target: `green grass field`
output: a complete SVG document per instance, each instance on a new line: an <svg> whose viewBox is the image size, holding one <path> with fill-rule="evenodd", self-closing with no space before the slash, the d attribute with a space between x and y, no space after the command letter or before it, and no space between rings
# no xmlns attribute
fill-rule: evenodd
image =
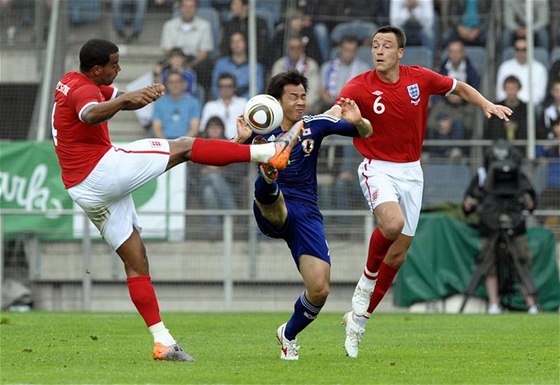
<svg viewBox="0 0 560 385"><path fill-rule="evenodd" d="M324 313L299 336L300 360L296 362L281 361L275 337L276 327L287 319L288 313L175 313L163 314L166 324L177 338L182 338L182 346L197 359L195 363L154 362L151 358L151 337L136 313L0 313L0 334L1 338L0 371L1 384L36 384L560 384L560 319L558 313L547 313L534 316L519 313L496 316L470 315L378 314L370 321L357 360L344 356L344 330L340 324L341 314Z"/></svg>

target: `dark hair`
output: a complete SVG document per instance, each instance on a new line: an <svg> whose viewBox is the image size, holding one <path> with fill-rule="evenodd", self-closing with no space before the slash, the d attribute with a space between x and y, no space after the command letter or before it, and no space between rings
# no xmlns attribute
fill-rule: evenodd
<svg viewBox="0 0 560 385"><path fill-rule="evenodd" d="M395 26L390 25L386 25L379 28L374 32L372 36L372 41L374 36L380 33L392 33L396 36L398 45L398 48L404 48L406 45L406 36L403 30Z"/></svg>
<svg viewBox="0 0 560 385"><path fill-rule="evenodd" d="M307 93L308 87L308 79L300 72L296 70L289 70L291 71L282 72L272 77L269 82L266 93L278 99L280 99L284 91L284 86L289 84L297 86L302 84Z"/></svg>
<svg viewBox="0 0 560 385"><path fill-rule="evenodd" d="M237 86L236 81L236 77L232 74L228 72L223 72L225 73L221 73L218 77L218 83L217 81L218 85L220 81L224 79L231 79L233 82L234 87L236 87Z"/></svg>
<svg viewBox="0 0 560 385"><path fill-rule="evenodd" d="M518 77L517 77L513 75L509 75L504 79L503 84L504 85L507 83L515 83L518 87L520 90L522 87L522 85Z"/></svg>
<svg viewBox="0 0 560 385"><path fill-rule="evenodd" d="M96 66L105 66L109 61L111 55L119 52L118 47L113 43L109 41L100 39L91 39L82 46L79 53L80 65L80 71L87 71Z"/></svg>
<svg viewBox="0 0 560 385"><path fill-rule="evenodd" d="M186 56L182 49L179 47L174 47L170 49L168 54L168 58L170 58L174 56L181 56L184 58L186 58Z"/></svg>

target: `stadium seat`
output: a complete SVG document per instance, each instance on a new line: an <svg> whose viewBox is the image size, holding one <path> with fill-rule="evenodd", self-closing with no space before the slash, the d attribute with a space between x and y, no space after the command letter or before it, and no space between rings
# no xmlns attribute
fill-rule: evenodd
<svg viewBox="0 0 560 385"><path fill-rule="evenodd" d="M465 165L455 164L423 164L424 180L424 190L422 208L426 207L435 206L447 203L454 203L459 204L462 202L464 194L471 180L471 175L469 167Z"/></svg>
<svg viewBox="0 0 560 385"><path fill-rule="evenodd" d="M408 65L419 65L431 69L433 68L433 52L429 49L425 47L421 46L410 46L405 48L403 57L401 60L401 64Z"/></svg>
<svg viewBox="0 0 560 385"><path fill-rule="evenodd" d="M542 47L534 47L534 58L546 66L549 62L549 55L548 50ZM508 47L504 49L502 56L502 62L506 60L512 59L514 56L514 47Z"/></svg>
<svg viewBox="0 0 560 385"><path fill-rule="evenodd" d="M347 22L341 23L336 25L331 32L330 38L332 45L337 45L344 36L355 36L358 40L362 41L370 38L373 33L377 29L377 25L371 22L355 21L351 22Z"/></svg>
<svg viewBox="0 0 560 385"><path fill-rule="evenodd" d="M101 18L101 0L70 0L67 4L69 15L69 21L73 24L77 24L87 22L98 22Z"/></svg>

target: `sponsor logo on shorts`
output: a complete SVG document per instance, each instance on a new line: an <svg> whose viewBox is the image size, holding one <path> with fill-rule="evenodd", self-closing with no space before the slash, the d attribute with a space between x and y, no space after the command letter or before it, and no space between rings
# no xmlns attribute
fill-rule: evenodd
<svg viewBox="0 0 560 385"><path fill-rule="evenodd" d="M153 148L161 148L162 146L162 145L161 141L157 140L153 140L151 141L150 142L150 146Z"/></svg>

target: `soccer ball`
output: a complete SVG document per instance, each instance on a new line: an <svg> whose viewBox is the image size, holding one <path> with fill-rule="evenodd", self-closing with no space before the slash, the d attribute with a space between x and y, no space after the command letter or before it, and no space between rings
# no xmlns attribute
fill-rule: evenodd
<svg viewBox="0 0 560 385"><path fill-rule="evenodd" d="M283 111L281 106L277 99L267 94L260 94L251 98L246 104L243 115L246 123L255 134L266 134L279 127L283 119Z"/></svg>

